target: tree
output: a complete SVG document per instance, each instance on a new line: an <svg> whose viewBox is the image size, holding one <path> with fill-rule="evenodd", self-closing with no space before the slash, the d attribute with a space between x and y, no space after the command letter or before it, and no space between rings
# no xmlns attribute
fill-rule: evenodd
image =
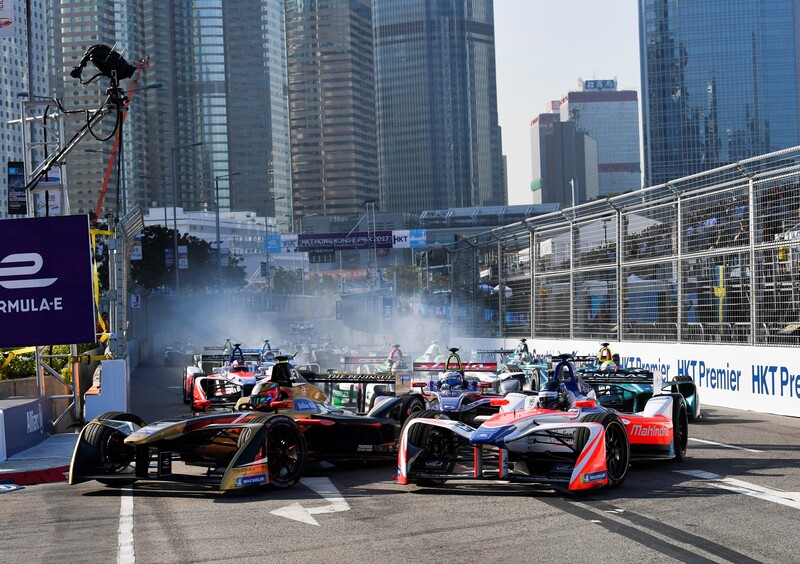
<svg viewBox="0 0 800 564"><path fill-rule="evenodd" d="M172 256L174 247L174 230L168 229L160 225L153 225L145 228L142 232L141 242L142 246L142 260L131 261L131 273L135 281L151 291L161 288L175 288L175 271L176 265L173 257L171 265L167 266L167 256ZM219 286L219 271L217 265L217 253L208 242L193 236L181 234L177 245L187 247L188 269L181 269L180 274L181 289L195 292ZM242 265L243 259L229 254L227 262L223 257L222 275L222 287L240 288L245 284L245 271Z"/></svg>

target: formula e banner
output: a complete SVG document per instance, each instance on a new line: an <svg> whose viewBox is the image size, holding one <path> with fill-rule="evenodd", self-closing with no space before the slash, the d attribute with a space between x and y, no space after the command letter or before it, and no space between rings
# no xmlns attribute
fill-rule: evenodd
<svg viewBox="0 0 800 564"><path fill-rule="evenodd" d="M90 343L95 341L95 328L90 235L88 215L70 215L0 221L0 347L58 344Z"/></svg>

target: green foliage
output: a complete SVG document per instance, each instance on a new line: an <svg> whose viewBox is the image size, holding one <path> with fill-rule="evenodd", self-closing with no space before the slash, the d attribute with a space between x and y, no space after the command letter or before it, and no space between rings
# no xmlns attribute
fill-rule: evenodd
<svg viewBox="0 0 800 564"><path fill-rule="evenodd" d="M166 263L167 249L174 250L174 231L159 225L153 225L145 228L142 233L142 260L131 262L131 270L134 280L149 290L175 287L175 263L167 267ZM187 247L189 268L179 271L181 291L196 292L219 286L219 273L216 250L208 242L193 236L181 234L177 245ZM228 255L227 262L223 257L222 274L222 287L239 288L245 284L245 271L242 257Z"/></svg>
<svg viewBox="0 0 800 564"><path fill-rule="evenodd" d="M0 379L13 379L34 376L36 372L35 367L35 352L31 352L16 355L16 353L7 367L0 374ZM68 357L64 357L49 359L48 363L56 372L60 372L63 378L69 383L71 380L71 368ZM42 354L47 355L69 355L70 345L54 345L43 347ZM77 351L79 355L84 353L97 347L95 343L77 345ZM3 358L0 365L5 362L5 359L12 351L20 349L12 348L0 349ZM69 376L64 378L65 374Z"/></svg>

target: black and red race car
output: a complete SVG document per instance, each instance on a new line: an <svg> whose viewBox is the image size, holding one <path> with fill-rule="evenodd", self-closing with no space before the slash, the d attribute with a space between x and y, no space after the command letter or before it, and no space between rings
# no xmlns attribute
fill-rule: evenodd
<svg viewBox="0 0 800 564"><path fill-rule="evenodd" d="M331 408L305 397L295 397L277 402L279 386L271 382L273 396L266 405L259 404L258 410L220 412L195 417L188 415L163 420L149 425L133 414L116 412L106 413L88 423L80 433L72 458L68 480L71 485L93 479L108 485L119 486L146 479L181 481L210 481L217 484L222 491L262 485L284 488L292 487L302 476L306 465L317 465L321 468L338 464L360 462L392 462L396 460L399 422L388 417L389 404L377 407L368 416L359 416L346 411ZM179 462L186 466L206 468L206 473L178 472L174 462Z"/></svg>

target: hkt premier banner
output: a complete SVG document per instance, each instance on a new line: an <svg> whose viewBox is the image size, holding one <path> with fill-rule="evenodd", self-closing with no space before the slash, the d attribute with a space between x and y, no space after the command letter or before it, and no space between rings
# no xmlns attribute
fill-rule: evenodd
<svg viewBox="0 0 800 564"><path fill-rule="evenodd" d="M0 221L0 347L84 343L95 342L95 330L90 235L88 215L63 216L8 220Z"/></svg>
<svg viewBox="0 0 800 564"><path fill-rule="evenodd" d="M7 37L13 37L15 32L15 27L17 23L14 19L13 9L15 0L0 0L0 38Z"/></svg>

